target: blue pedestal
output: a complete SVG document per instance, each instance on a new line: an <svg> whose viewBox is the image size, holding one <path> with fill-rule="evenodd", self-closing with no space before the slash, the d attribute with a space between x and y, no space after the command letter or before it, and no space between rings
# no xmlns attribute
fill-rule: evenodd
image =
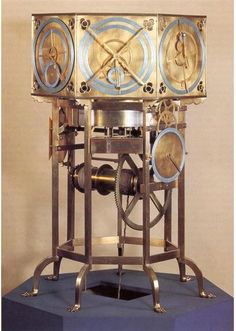
<svg viewBox="0 0 236 331"><path fill-rule="evenodd" d="M75 280L77 274L61 274L59 282L47 281L41 278L39 295L36 297L24 298L20 294L32 288L32 279L30 279L3 297L2 310L3 331L119 331L123 330L132 331L233 331L233 298L205 279L205 289L214 293L217 297L213 299L205 299L197 297L197 287L196 280L185 283L180 283L178 275L158 273L160 288L161 304L166 308L167 312L163 314L155 313L152 309L152 298L151 294L129 301L116 299L93 294L90 290L82 293L82 307L80 312L70 313L65 309L74 303ZM122 277L122 287L150 293L150 286L149 281L145 273L141 271L127 271ZM118 277L115 270L91 271L87 278L87 288L103 283L118 283Z"/></svg>

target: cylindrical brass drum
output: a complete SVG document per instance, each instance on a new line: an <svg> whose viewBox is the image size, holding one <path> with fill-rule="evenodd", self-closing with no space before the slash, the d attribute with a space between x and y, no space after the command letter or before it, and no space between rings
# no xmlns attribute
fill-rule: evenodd
<svg viewBox="0 0 236 331"><path fill-rule="evenodd" d="M116 170L109 165L105 164L100 167L92 167L92 177L91 175L92 183L92 190L96 190L102 195L107 195L115 190ZM122 169L122 171L119 184L120 188L120 193L123 195L132 195L136 194L138 182L137 177L131 169ZM74 187L81 192L84 192L85 185L84 166L84 162L75 168L72 176L73 180Z"/></svg>

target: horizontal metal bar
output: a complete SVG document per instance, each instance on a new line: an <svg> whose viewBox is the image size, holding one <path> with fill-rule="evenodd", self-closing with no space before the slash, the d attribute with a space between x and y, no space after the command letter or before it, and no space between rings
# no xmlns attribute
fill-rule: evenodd
<svg viewBox="0 0 236 331"><path fill-rule="evenodd" d="M82 143L80 144L76 144L64 145L60 145L56 147L57 149L57 151L72 150L80 149L84 149L84 144Z"/></svg>
<svg viewBox="0 0 236 331"><path fill-rule="evenodd" d="M93 237L92 240L92 245L113 244L118 244L119 242L119 237L117 236L108 236L106 237ZM73 246L83 246L85 242L84 238L75 238L77 239L73 239Z"/></svg>
<svg viewBox="0 0 236 331"><path fill-rule="evenodd" d="M177 250L174 250L158 254L157 254L150 256L150 263L154 263L168 260L176 258L178 258L180 255L179 249L175 249Z"/></svg>
<svg viewBox="0 0 236 331"><path fill-rule="evenodd" d="M141 245L143 244L143 238L135 237L121 237L121 242L126 244ZM163 239L159 239L151 238L150 240L150 244L151 246L160 247L164 247L165 241Z"/></svg>
<svg viewBox="0 0 236 331"><path fill-rule="evenodd" d="M107 130L103 128L94 128L93 132L101 133L105 133ZM80 126L77 128L77 131L82 131L83 132L84 131L84 127ZM117 131L118 133L118 130L113 130L113 132Z"/></svg>
<svg viewBox="0 0 236 331"><path fill-rule="evenodd" d="M130 265L142 265L143 263L143 258L141 257L131 257L125 256L127 257L121 256L96 256L92 257L92 263L95 264L112 264L117 265L115 264Z"/></svg>
<svg viewBox="0 0 236 331"><path fill-rule="evenodd" d="M105 237L93 237L92 240L92 245L116 244L122 243L126 244L141 245L143 244L143 238L139 237L135 237L127 236L126 237L120 236L107 236ZM59 247L60 248L64 249L66 245L67 246L83 246L85 241L84 242L84 238L76 238L72 240L71 240ZM160 247L164 247L165 243L166 242L162 239L152 238L150 240L150 245L153 246ZM173 247L176 248L178 247Z"/></svg>
<svg viewBox="0 0 236 331"><path fill-rule="evenodd" d="M176 181L174 181L170 183L155 182L151 182L149 185L150 192L161 190L164 190L176 188L178 187L178 182ZM140 193L144 193L144 184L140 184Z"/></svg>
<svg viewBox="0 0 236 331"><path fill-rule="evenodd" d="M69 251L65 249L57 248L57 254L59 257L63 257L80 262L85 263L87 263L88 262L86 257L84 255L76 253L76 252Z"/></svg>
<svg viewBox="0 0 236 331"><path fill-rule="evenodd" d="M93 157L92 156L92 160L98 161L102 161L111 162L118 163L118 159L107 158Z"/></svg>

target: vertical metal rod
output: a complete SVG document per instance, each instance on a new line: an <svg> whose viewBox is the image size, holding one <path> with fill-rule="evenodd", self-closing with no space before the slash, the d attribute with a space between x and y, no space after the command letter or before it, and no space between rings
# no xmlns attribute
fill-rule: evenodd
<svg viewBox="0 0 236 331"><path fill-rule="evenodd" d="M58 108L57 101L54 101L52 105L52 120L53 124L52 131L52 257L56 256L57 251L57 247L59 243L59 207L58 209L59 201L59 176L58 157L58 153L56 150L56 146L58 143L58 139L59 117L59 112Z"/></svg>
<svg viewBox="0 0 236 331"><path fill-rule="evenodd" d="M150 230L149 226L150 220L150 197L149 199L150 191L149 183L150 179L149 169L150 153L150 147L149 134L147 130L146 121L146 107L144 104L143 111L143 182L144 186L143 201L143 261L144 265L146 265L150 263Z"/></svg>
<svg viewBox="0 0 236 331"><path fill-rule="evenodd" d="M67 240L73 239L74 238L75 226L75 190L74 186L72 182L72 177L70 173L69 169L75 166L75 152L76 151L72 150L67 153L71 153L68 161L70 162L70 167L68 170L67 179ZM70 133L70 144L74 144L75 142L75 133Z"/></svg>
<svg viewBox="0 0 236 331"><path fill-rule="evenodd" d="M171 242L172 238L172 189L170 192L170 200L169 205L164 216L164 234L165 246L165 250L167 249L166 242L167 241ZM165 202L166 202L168 195L168 190L165 190L165 198L164 196Z"/></svg>
<svg viewBox="0 0 236 331"><path fill-rule="evenodd" d="M122 237L121 239L122 235L122 218L118 209L117 214L117 234L119 238L118 249L118 256L123 256ZM121 275L122 271L122 266L120 263L118 266L118 274ZM120 156L120 154L118 157L119 160ZM121 198L122 200L122 195Z"/></svg>
<svg viewBox="0 0 236 331"><path fill-rule="evenodd" d="M85 144L84 153L84 161L85 165L84 167L85 179L85 195L84 199L85 217L85 255L89 264L91 263L92 247L92 198L91 175L91 107L90 102L84 106L85 125L84 138L84 146Z"/></svg>
<svg viewBox="0 0 236 331"><path fill-rule="evenodd" d="M178 259L180 274L180 280L183 281L186 279L186 268L185 263L181 263L185 258L185 167L184 167L178 179L178 246L180 250L180 258ZM180 120L184 122L185 118L185 113L180 111L179 112L178 116L179 116L178 120L180 121ZM184 128L181 132L184 138Z"/></svg>
<svg viewBox="0 0 236 331"><path fill-rule="evenodd" d="M178 179L178 245L180 249L180 259L184 259L185 253L185 196L184 177L184 167Z"/></svg>

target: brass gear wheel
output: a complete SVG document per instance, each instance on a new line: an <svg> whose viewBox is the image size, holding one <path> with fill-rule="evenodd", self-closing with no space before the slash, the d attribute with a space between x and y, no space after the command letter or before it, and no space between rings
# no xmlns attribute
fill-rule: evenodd
<svg viewBox="0 0 236 331"><path fill-rule="evenodd" d="M119 212L124 222L131 228L139 231L143 231L143 225L139 225L132 221L129 216L135 206L140 199L142 199L142 195L139 191L138 187L140 183L140 174L141 176L140 170L136 165L130 155L126 154L122 154L119 158L118 166L117 168L115 180L115 190L114 192L116 205ZM127 162L130 167L134 173L134 182L133 180L134 189L136 193L131 201L128 205L126 209L123 208L122 203L122 196L120 192L120 178L122 169L125 162ZM154 192L150 192L150 198L159 213L154 218L149 224L149 228L151 228L157 224L162 218L164 214L165 214L170 202L171 190L168 190L167 198L163 205L159 201L156 196Z"/></svg>
<svg viewBox="0 0 236 331"><path fill-rule="evenodd" d="M159 104L157 110L157 132L161 132L160 131L169 127L173 127L177 128L177 120L174 114L175 111L178 111L179 108L177 104L173 101L169 99L165 99L167 100L162 100Z"/></svg>

